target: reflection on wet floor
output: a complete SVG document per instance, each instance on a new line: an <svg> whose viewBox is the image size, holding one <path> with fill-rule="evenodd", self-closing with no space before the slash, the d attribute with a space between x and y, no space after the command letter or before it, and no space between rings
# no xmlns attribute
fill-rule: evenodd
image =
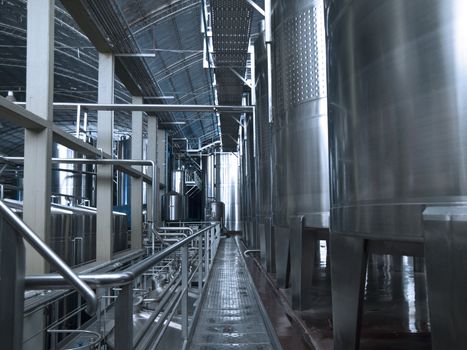
<svg viewBox="0 0 467 350"><path fill-rule="evenodd" d="M412 350L431 349L430 330L427 302L426 281L424 270L424 259L403 256L375 255L370 255L368 265L362 326L361 350ZM332 349L332 331L331 288L329 262L325 241L321 241L319 254L317 256L318 263L313 278L313 307L299 314L307 326L307 331L319 349ZM287 289L282 291L290 300L290 291Z"/></svg>
<svg viewBox="0 0 467 350"><path fill-rule="evenodd" d="M238 349L253 350L265 350L274 349L274 343L270 338L261 310L254 295L253 288L248 277L248 273L241 257L234 238L227 238L221 240L213 265L210 278L198 321L195 327L192 343L189 349L204 350Z"/></svg>
<svg viewBox="0 0 467 350"><path fill-rule="evenodd" d="M361 349L405 350L410 349L431 349L430 332L428 316L426 284L424 269L424 259L404 256L376 255L370 255L368 265L365 289L365 297L362 324ZM316 306L302 313L302 316L306 323L318 337L325 348L331 348L332 333L329 260L327 258L326 241L320 243L319 266L315 272L313 281L314 285L313 294Z"/></svg>

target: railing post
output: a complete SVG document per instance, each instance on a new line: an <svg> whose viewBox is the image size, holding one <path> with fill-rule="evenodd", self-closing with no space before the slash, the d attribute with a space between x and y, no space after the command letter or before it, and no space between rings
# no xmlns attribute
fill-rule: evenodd
<svg viewBox="0 0 467 350"><path fill-rule="evenodd" d="M25 249L22 239L18 236L4 219L0 218L0 272L1 276L0 287L0 338L2 342L2 348L7 349L18 350L22 349L23 341L23 326L24 294Z"/></svg>
<svg viewBox="0 0 467 350"><path fill-rule="evenodd" d="M181 279L182 285L182 290L181 309L182 319L181 317L182 335L183 338L186 342L188 338L188 248L185 244L181 249L182 271Z"/></svg>
<svg viewBox="0 0 467 350"><path fill-rule="evenodd" d="M205 235L205 243L204 247L205 251L204 258L204 262L206 283L207 283L207 279L209 272L209 230L206 230Z"/></svg>
<svg viewBox="0 0 467 350"><path fill-rule="evenodd" d="M129 284L122 287L115 303L115 330L114 332L115 350L129 350L133 349L133 295L132 284Z"/></svg>
<svg viewBox="0 0 467 350"><path fill-rule="evenodd" d="M209 231L210 231L210 267L212 267L213 262L214 258L213 251L214 244L215 234L213 231L213 230L212 226Z"/></svg>
<svg viewBox="0 0 467 350"><path fill-rule="evenodd" d="M198 282L199 300L200 300L202 292L203 286L203 235L199 235L198 240L198 265L199 263L198 270Z"/></svg>

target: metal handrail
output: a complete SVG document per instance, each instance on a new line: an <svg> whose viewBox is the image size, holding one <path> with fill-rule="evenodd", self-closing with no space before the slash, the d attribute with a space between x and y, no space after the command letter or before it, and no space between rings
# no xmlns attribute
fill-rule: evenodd
<svg viewBox="0 0 467 350"><path fill-rule="evenodd" d="M86 330L82 330L62 329L50 329L46 331L49 333L66 333L85 334L92 335L96 337L96 339L89 343L81 346L71 348L67 348L64 350L76 350L91 349L89 348L94 347L97 345L103 340L103 336L99 333L94 331Z"/></svg>
<svg viewBox="0 0 467 350"><path fill-rule="evenodd" d="M86 311L90 314L94 314L96 312L98 302L97 297L92 289L74 273L68 265L51 249L2 201L0 201L0 213L11 225L15 232L19 233L22 237L27 242L48 262L60 273L62 279L67 281L69 285L73 286L86 301L87 305Z"/></svg>
<svg viewBox="0 0 467 350"><path fill-rule="evenodd" d="M143 260L131 266L124 271L102 274L78 274L79 278L90 286L95 288L102 287L112 287L128 285L135 279L180 248L189 243L202 234L215 227L216 224L202 229L195 233L166 248L162 251L150 256ZM42 289L46 288L53 289L68 288L67 280L61 276L56 274L49 274L45 275L34 275L26 276L25 280L27 289Z"/></svg>

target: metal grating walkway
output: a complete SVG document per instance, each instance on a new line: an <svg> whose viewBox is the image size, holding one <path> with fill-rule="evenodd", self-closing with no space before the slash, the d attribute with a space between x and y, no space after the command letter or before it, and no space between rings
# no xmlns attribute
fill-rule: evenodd
<svg viewBox="0 0 467 350"><path fill-rule="evenodd" d="M257 303L248 274L234 238L227 238L221 240L211 272L211 276L209 281L197 324L196 324L190 350L196 350L249 349L256 350L275 349L268 333L260 308Z"/></svg>

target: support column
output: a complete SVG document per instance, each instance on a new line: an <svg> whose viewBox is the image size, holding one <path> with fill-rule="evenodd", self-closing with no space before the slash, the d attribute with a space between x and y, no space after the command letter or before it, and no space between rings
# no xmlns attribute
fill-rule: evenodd
<svg viewBox="0 0 467 350"><path fill-rule="evenodd" d="M338 233L331 232L330 237L331 251L332 249L331 260L332 300L333 328L334 350L355 350L359 349L360 335L360 330L364 292L367 256L366 242L363 238L348 236Z"/></svg>
<svg viewBox="0 0 467 350"><path fill-rule="evenodd" d="M96 259L101 261L110 260L113 252L113 222L112 218L113 204L113 165L97 165L97 198L96 202L97 206L96 245ZM105 104L110 104L114 103L114 79L115 63L113 54L99 53L98 92L98 103ZM113 138L114 113L110 111L98 111L97 140L97 148L101 148L104 153L112 154L113 150L113 146L112 142Z"/></svg>
<svg viewBox="0 0 467 350"><path fill-rule="evenodd" d="M141 178L136 178L132 177L131 180L131 249L138 249L142 248L142 222L143 200L143 194L142 190L143 186L143 182ZM143 159L143 112L135 111L132 114L132 133L131 156L132 159ZM142 97L136 96L132 98L134 104L142 104L143 100ZM141 171L142 166L136 166L134 167Z"/></svg>
<svg viewBox="0 0 467 350"><path fill-rule="evenodd" d="M274 226L274 231L276 235L275 248L276 266L276 270L277 286L280 288L288 288L289 284L290 270L290 251L289 247L290 243L290 230L288 227Z"/></svg>
<svg viewBox="0 0 467 350"><path fill-rule="evenodd" d="M312 280L313 274L316 246L319 246L319 242L313 233L304 231L304 216L294 216L289 218L291 232L290 237L291 274L292 296L292 305L294 309L304 310L310 307L312 302L311 297Z"/></svg>
<svg viewBox="0 0 467 350"><path fill-rule="evenodd" d="M157 139L158 131L158 124L156 116L149 116L148 119L148 127L147 125L148 130L147 135L148 133L148 140L147 159L154 161L157 165L157 151L158 137ZM147 209L148 217L149 221L157 222L157 217L153 219L152 210L154 204L152 201L152 192L149 192L147 195L148 201L147 199L148 205ZM157 191L159 186L159 181L156 181ZM148 185L148 190L152 191L152 188ZM158 200L159 196L157 194L156 199ZM155 203L156 207L159 203ZM156 168L156 174L158 173Z"/></svg>
<svg viewBox="0 0 467 350"><path fill-rule="evenodd" d="M467 207L427 207L423 214L424 221L425 253L428 301L430 315L431 329L432 349L437 350L445 349L447 350L462 349L466 347L465 329L467 320L467 301L466 297L467 279Z"/></svg>
<svg viewBox="0 0 467 350"><path fill-rule="evenodd" d="M27 35L26 90L26 108L30 111L42 118L51 121L53 120L53 80L54 58L54 0L37 0L27 2ZM40 131L25 130L24 159L24 207L23 218L26 224L43 240L47 242L49 238L50 214L52 138L50 128ZM48 269L44 259L27 244L26 257L26 273L31 274L46 273Z"/></svg>

